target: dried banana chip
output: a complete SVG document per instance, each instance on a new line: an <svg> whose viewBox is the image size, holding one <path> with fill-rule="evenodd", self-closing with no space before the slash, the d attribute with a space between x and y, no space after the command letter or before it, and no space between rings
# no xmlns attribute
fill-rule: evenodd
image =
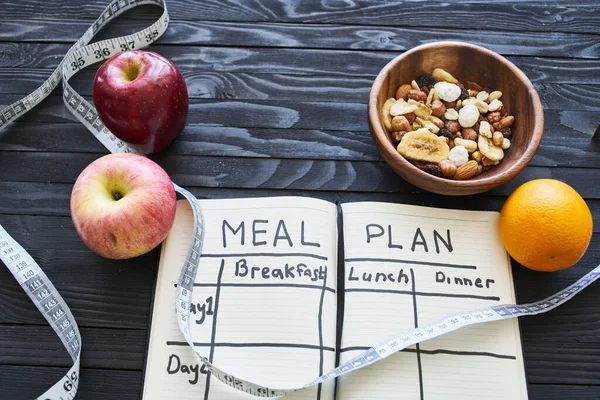
<svg viewBox="0 0 600 400"><path fill-rule="evenodd" d="M431 109L424 104L419 102L412 99L408 99L408 104L416 107L414 111L413 111L416 115L417 116L422 118L426 120L430 117L431 113Z"/></svg>
<svg viewBox="0 0 600 400"><path fill-rule="evenodd" d="M381 118L385 127L390 132L392 128L391 129L392 115L390 114L390 110L391 106L397 101L393 98L389 98L384 104L381 111Z"/></svg>
<svg viewBox="0 0 600 400"><path fill-rule="evenodd" d="M415 112L417 108L417 107L413 105L408 103L402 99L399 99L393 103L390 109L390 113L392 116L396 116L403 115Z"/></svg>
<svg viewBox="0 0 600 400"><path fill-rule="evenodd" d="M502 148L495 146L492 139L487 138L483 135L479 135L478 142L478 149L484 156L493 161L498 161L502 160L504 156L504 152Z"/></svg>
<svg viewBox="0 0 600 400"><path fill-rule="evenodd" d="M420 161L438 163L448 158L449 154L449 146L435 134L431 133L428 129L423 128L415 131L409 132L403 136L401 141L397 148L400 154L406 158L415 161Z"/></svg>

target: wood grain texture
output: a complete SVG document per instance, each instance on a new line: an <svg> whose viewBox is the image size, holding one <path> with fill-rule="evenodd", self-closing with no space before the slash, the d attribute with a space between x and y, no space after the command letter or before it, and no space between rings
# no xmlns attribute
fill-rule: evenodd
<svg viewBox="0 0 600 400"><path fill-rule="evenodd" d="M351 24L430 27L430 20L435 20L437 25L454 29L458 25L476 29L486 29L493 23L499 30L520 31L570 32L596 32L599 21L597 4L581 1L530 1L526 3L514 1L501 2L497 1L439 2L419 1L382 3L374 0L365 0L331 3L327 1L313 2L275 0L263 1L256 0L224 1L214 0L199 2L191 0L169 2L169 10L175 20L199 20L245 22L275 22L336 23ZM3 14L12 19L35 16L63 18L95 19L102 11L107 3L97 0L74 8L57 0L48 1L36 0L24 4L14 0L3 2ZM146 7L133 14L138 18L156 18L156 7ZM450 12L454 18L447 18Z"/></svg>
<svg viewBox="0 0 600 400"><path fill-rule="evenodd" d="M123 400L139 400L141 396L141 384L143 377L142 371L107 370L82 368L80 372L80 384L78 391L77 399L96 400L116 399ZM2 385L2 394L6 399L17 400L25 400L36 398L49 388L69 370L65 367L41 367L0 365L0 381Z"/></svg>
<svg viewBox="0 0 600 400"><path fill-rule="evenodd" d="M27 245L25 240L21 242L44 270L71 309L80 327L121 328L146 330L150 313L156 269L157 250L135 260L115 262L100 258L88 251L78 252L64 250L63 243L64 236L57 235L61 240L51 240L46 243L46 249L37 249ZM1 281L0 286L0 324L27 324L46 325L46 321L23 291L16 283L6 268L0 270ZM29 228L44 226L58 232L56 224L37 219L36 223ZM19 237L18 232L8 223L6 227L15 237ZM75 245L84 247L82 242L78 241ZM74 279L79 276L85 279ZM3 225L6 220L2 218Z"/></svg>
<svg viewBox="0 0 600 400"><path fill-rule="evenodd" d="M516 55L561 57L568 53L570 57L583 58L600 58L597 35L554 32L553 36L542 32L508 32L488 27L480 29L464 29L429 27L410 28L391 26L346 25L330 24L237 22L185 21L172 20L167 31L158 41L161 45L177 44L182 45L214 46L224 43L238 47L266 47L367 50L381 50L402 52L419 45L442 39L464 41L485 47L504 55ZM30 42L74 43L80 38L94 20L39 18L14 20L0 18L0 40ZM148 21L134 19L124 16L109 25L98 35L97 40L122 36L144 29L148 26ZM31 29L43 25L43 29Z"/></svg>
<svg viewBox="0 0 600 400"><path fill-rule="evenodd" d="M188 87L189 97L203 99L268 100L292 100L326 102L365 102L374 79L357 76L342 77L330 75L300 75L224 72L204 72L193 69L180 68ZM546 108L577 110L591 109L600 109L597 99L585 96L596 92L598 85L537 83L535 86ZM41 68L0 68L0 89L5 95L24 96L37 89L42 82L49 77L51 71ZM80 72L70 80L70 85L82 96L91 96L92 84L97 68L91 67ZM550 107L549 104L557 104L556 95L561 97L560 107ZM21 76L20 80L13 79L16 75ZM59 90L53 93L58 94Z"/></svg>
<svg viewBox="0 0 600 400"><path fill-rule="evenodd" d="M375 147L366 123L364 104L351 103L279 101L275 104L268 101L224 101L192 99L190 107L190 114L186 128L178 139L166 150L165 155L193 155L251 157L277 157L311 159L375 161L382 159ZM0 150L19 151L52 151L105 152L104 148L75 118L66 108L60 96L51 96L26 116L27 122L23 126L19 120L0 134ZM600 167L600 159L597 155L600 148L600 142L590 140L598 122L597 111L558 111L546 110L545 115L545 131L541 145L531 162L531 166ZM4 96L5 101L17 100L20 96Z"/></svg>
<svg viewBox="0 0 600 400"><path fill-rule="evenodd" d="M150 49L174 61L186 78L192 104L189 124L181 136L163 155L153 157L173 178L200 198L230 198L287 195L310 196L336 202L370 200L439 207L498 211L511 191L530 179L550 177L569 183L586 198L594 219L594 234L588 252L576 267L551 274L539 274L512 262L518 302L536 301L570 284L600 262L600 142L590 140L598 122L600 79L600 5L582 0L535 0L526 2L493 0L380 2L376 0L335 1L267 0L167 0L172 21L166 34ZM81 169L107 151L70 115L62 103L59 88L49 99L0 135L0 223L38 260L72 309L84 335L84 354L79 398L88 400L111 399L140 400L150 311L159 249L132 260L113 262L91 253L76 235L69 213L70 190ZM416 45L442 39L462 40L484 46L505 55L528 75L541 97L545 112L545 132L541 146L528 169L508 184L485 194L458 198L441 196L419 190L394 174L375 149L365 120L367 96L376 74L392 58ZM562 307L541 316L522 318L521 325L530 400L600 399L600 285L596 283ZM77 3L58 0L3 1L0 15L0 103L6 105L32 91L46 79L68 49L107 4L107 0L93 0ZM0 397L17 400L34 398L53 384L69 367L69 359L53 332L5 268L0 267ZM99 38L108 38L144 28L161 14L158 7L145 6L129 12L102 30ZM91 67L70 80L78 92L89 97L96 67Z"/></svg>
<svg viewBox="0 0 600 400"><path fill-rule="evenodd" d="M79 397L86 400L105 400L109 398L115 398L121 400L139 400L141 396L141 383L144 375L139 371L129 371L90 369L84 368L81 372L81 385L79 389ZM66 372L67 368L7 366L0 365L0 382L10 382L2 391L9 399L22 400L33 398L43 392ZM554 384L550 385L536 384L529 384L529 400L568 400L595 399L600 396L600 386L584 385L564 385Z"/></svg>
<svg viewBox="0 0 600 400"><path fill-rule="evenodd" d="M480 196L469 196L460 198L452 197L442 197L435 194L424 192L420 193L332 191L295 190L291 189L265 189L253 188L249 189L209 187L186 187L200 199L238 198L245 197L291 196L313 197L336 203L363 201L376 201L459 209L500 211L506 196L487 193ZM72 184L0 181L0 208L0 215L59 216L70 217L69 202ZM594 219L594 227L600 233L600 200L588 198L586 201ZM52 195L52 201L47 201L48 195Z"/></svg>
<svg viewBox="0 0 600 400"><path fill-rule="evenodd" d="M82 368L106 369L139 371L143 369L146 349L146 330L111 329L97 328L81 328L80 332L84 340L83 345ZM0 365L42 366L51 367L71 367L72 361L62 344L50 326L0 325ZM22 340L15 344L14 337L18 337Z"/></svg>
<svg viewBox="0 0 600 400"><path fill-rule="evenodd" d="M528 384L529 392L529 400L557 400L568 399L575 400L588 398L593 399L600 397L600 386L572 385L558 385L550 384L546 385L534 384Z"/></svg>
<svg viewBox="0 0 600 400"><path fill-rule="evenodd" d="M324 75L249 74L245 73L196 72L195 69L182 69L190 98L229 100L259 100L272 101L287 100L317 102L336 102L365 103L374 79L359 76L343 77ZM545 110L570 111L600 111L600 97L596 95L600 90L600 85L572 84L548 84L538 83L534 85L542 101ZM19 68L15 69L5 68L0 70L0 92L6 95L15 95L9 99L22 97L36 90L43 81L48 78L50 71L43 69ZM91 96L92 84L95 73L94 68L81 71L69 83L80 95ZM15 80L14 76L19 76L20 80Z"/></svg>
<svg viewBox="0 0 600 400"><path fill-rule="evenodd" d="M356 76L373 79L385 64L400 53L396 51L379 51L314 49L211 47L153 45L151 49L173 61L179 68L198 71L319 75ZM507 58L524 72L532 82L560 83L598 84L600 74L596 59L549 57L508 56ZM0 42L0 68L56 68L59 61L69 49L70 44L45 43Z"/></svg>
<svg viewBox="0 0 600 400"><path fill-rule="evenodd" d="M390 192L413 193L421 191L400 178L383 162L253 158L246 158L203 156L172 156L160 155L152 158L163 167L174 181L183 186L200 186L204 187L321 190L379 191ZM81 171L91 162L104 154L60 153L5 152L0 159L0 171L11 171L0 176L0 181L46 182L73 183ZM600 183L600 176L595 168L566 168L530 167L510 182L489 192L496 195L508 195L521 184L531 179L552 178L569 182L584 198L597 199L600 195L596 189ZM30 174L31 170L39 171L34 175Z"/></svg>

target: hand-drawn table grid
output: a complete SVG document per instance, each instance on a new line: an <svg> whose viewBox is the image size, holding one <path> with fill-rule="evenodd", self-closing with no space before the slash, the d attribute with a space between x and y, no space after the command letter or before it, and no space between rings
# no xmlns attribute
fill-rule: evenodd
<svg viewBox="0 0 600 400"><path fill-rule="evenodd" d="M208 360L219 366L218 359L215 363L215 348L283 347L287 348L302 349L313 352L317 352L315 374L322 375L324 371L324 351L336 353L336 347L324 346L323 329L323 306L326 295L336 296L336 289L327 285L327 278L330 268L336 269L337 265L325 268L324 278L320 284L286 283L251 283L229 282L223 280L224 271L228 268L234 268L234 263L227 263L227 259L236 259L258 257L267 257L281 259L288 257L299 257L329 262L329 257L307 252L263 253L250 252L246 253L202 253L202 259L221 259L215 282L199 282L197 277L194 288L215 288L212 296L212 310L211 314L212 318L210 342L194 342L194 347L204 347L209 349ZM257 290L257 296L262 296L266 288L288 288L292 290L316 290L320 292L318 300L318 313L315 319L318 335L315 339L315 343L235 343L218 341L219 313L219 305L224 295L223 288L252 288ZM211 373L207 371L204 399L210 399ZM300 208L309 210L313 212L326 212L322 209L305 207L286 207L276 206L268 209L296 209ZM167 341L167 346L188 346L187 342L181 341ZM315 400L320 400L322 384L318 384ZM256 212L261 208L252 207L251 211ZM206 228L208 234L211 227L208 223ZM211 209L211 212L220 211L216 209ZM236 212L243 209L236 208ZM293 297L290 291L289 298ZM209 293L203 292L203 296ZM224 209L222 211L232 211Z"/></svg>
<svg viewBox="0 0 600 400"><path fill-rule="evenodd" d="M405 295L412 296L414 323L415 328L419 326L418 303L417 299L421 296L434 297L463 298L485 300L499 302L500 298L496 296L489 296L436 292L429 292L417 291L414 269L410 267L409 272L411 286L411 290L402 290L371 288L347 288L343 291L347 294L356 293L375 293ZM423 374L421 362L421 354L435 355L438 354L449 354L461 356L477 356L517 360L515 355L498 354L489 352L469 351L459 351L440 348L433 350L422 350L417 342L415 349L409 348L400 351L414 353L416 354L419 382L420 399L424 399L424 393ZM386 263L412 265L419 265L431 267L475 270L477 266L469 265L462 265L442 263L413 261L407 260L387 258L345 258L346 266L349 270L351 263ZM365 351L371 348L371 346L349 346L340 348L340 352L357 351ZM392 335L401 332L390 332L390 336Z"/></svg>

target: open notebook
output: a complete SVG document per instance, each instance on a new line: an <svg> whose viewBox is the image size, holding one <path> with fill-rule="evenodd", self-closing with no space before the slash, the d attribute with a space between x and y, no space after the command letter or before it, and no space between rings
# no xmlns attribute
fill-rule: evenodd
<svg viewBox="0 0 600 400"><path fill-rule="evenodd" d="M365 202L342 204L343 260L338 260L338 209L335 204L311 198L281 197L199 201L204 211L206 229L205 242L194 289L192 336L199 351L222 369L235 376L273 387L299 387L388 337L461 311L515 302L510 263L497 231L499 213L491 212L449 210L384 203ZM517 319L511 319L467 327L409 348L375 364L332 381L290 394L285 398L309 400L390 399L492 399L515 400L528 399ZM180 200L173 229L163 244L156 288L143 393L143 400L255 399L212 378L198 362L178 329L175 311L175 286L190 243L193 226L192 213L188 203Z"/></svg>

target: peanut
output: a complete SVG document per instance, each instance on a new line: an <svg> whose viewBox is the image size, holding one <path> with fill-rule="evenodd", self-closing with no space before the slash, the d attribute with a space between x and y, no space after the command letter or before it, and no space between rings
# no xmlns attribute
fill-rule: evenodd
<svg viewBox="0 0 600 400"><path fill-rule="evenodd" d="M455 110L457 109L450 108L449 110L448 108L444 114L444 118L447 120L458 120L459 113Z"/></svg>
<svg viewBox="0 0 600 400"><path fill-rule="evenodd" d="M494 91L490 93L488 97L488 101L492 102L494 100L499 99L501 98L503 93L500 91Z"/></svg>
<svg viewBox="0 0 600 400"><path fill-rule="evenodd" d="M496 111L500 110L503 106L503 104L500 100L496 99L489 103L488 110L493 112Z"/></svg>
<svg viewBox="0 0 600 400"><path fill-rule="evenodd" d="M486 101L488 99L489 95L488 93L484 91L480 91L476 96L476 99L482 101Z"/></svg>
<svg viewBox="0 0 600 400"><path fill-rule="evenodd" d="M499 131L497 131L493 133L493 141L494 145L498 146L498 147L502 146L504 138L503 134Z"/></svg>
<svg viewBox="0 0 600 400"><path fill-rule="evenodd" d="M476 100L475 105L481 114L484 114L488 112L489 108L488 104L481 100Z"/></svg>
<svg viewBox="0 0 600 400"><path fill-rule="evenodd" d="M456 146L463 146L469 152L467 153L472 153L477 150L478 146L476 141L471 140L467 140L459 138L454 138L454 142Z"/></svg>

